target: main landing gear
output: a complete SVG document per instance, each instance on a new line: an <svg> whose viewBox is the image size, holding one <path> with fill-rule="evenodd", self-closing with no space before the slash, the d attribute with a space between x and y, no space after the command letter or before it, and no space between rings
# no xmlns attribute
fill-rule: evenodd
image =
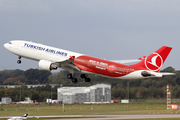
<svg viewBox="0 0 180 120"><path fill-rule="evenodd" d="M16 62L19 64L21 64L21 56L18 57L19 60Z"/></svg>
<svg viewBox="0 0 180 120"><path fill-rule="evenodd" d="M72 73L71 73L67 75L67 77L69 80L70 78L73 83L77 83L78 82L77 78L74 78ZM85 80L85 82L90 82L91 81L90 77L89 79L87 74L81 74L81 76L79 76Z"/></svg>
<svg viewBox="0 0 180 120"><path fill-rule="evenodd" d="M89 79L87 74L81 74L81 78L85 79L85 82L90 82L91 81L90 77Z"/></svg>
<svg viewBox="0 0 180 120"><path fill-rule="evenodd" d="M78 82L77 78L74 78L72 73L71 73L67 75L67 77L69 80L70 78L73 83L77 83Z"/></svg>

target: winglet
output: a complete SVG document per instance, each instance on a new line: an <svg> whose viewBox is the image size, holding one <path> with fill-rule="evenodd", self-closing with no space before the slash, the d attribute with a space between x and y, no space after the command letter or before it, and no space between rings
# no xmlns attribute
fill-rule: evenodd
<svg viewBox="0 0 180 120"><path fill-rule="evenodd" d="M75 58L75 56L70 56L69 60L74 60Z"/></svg>
<svg viewBox="0 0 180 120"><path fill-rule="evenodd" d="M147 57L145 56L138 58L138 60L143 60Z"/></svg>

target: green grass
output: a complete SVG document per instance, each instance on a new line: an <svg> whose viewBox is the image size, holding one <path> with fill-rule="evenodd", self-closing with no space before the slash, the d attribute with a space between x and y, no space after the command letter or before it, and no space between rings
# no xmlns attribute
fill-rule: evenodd
<svg viewBox="0 0 180 120"><path fill-rule="evenodd" d="M88 105L80 104L66 105L65 103L65 112L62 111L62 105L60 104L54 104L50 105L46 104L35 105L33 104L25 105L21 104L9 105L0 105L0 116L7 116L18 115L22 115L26 113L30 113L30 115L69 115L88 114L156 114L175 113L180 113L180 110L167 110L166 108L166 104L164 103L132 103L128 104L90 104Z"/></svg>
<svg viewBox="0 0 180 120"><path fill-rule="evenodd" d="M60 104L51 104L53 105L45 104L36 105L32 104L20 104L4 105L0 105L0 116L21 116L26 113L30 113L28 114L32 116L41 115L76 115L85 114L83 115L92 114L170 114L174 113L175 114L180 113L180 109L178 110L167 110L166 105L165 103L154 103L150 102L152 103L136 103L122 104L118 103L112 104L91 104L87 105L81 104L64 105L65 107L65 112L62 111L62 105ZM149 119L143 119L146 120L151 120ZM160 120L162 119L158 119L156 120ZM0 119L0 120L4 120L2 119Z"/></svg>

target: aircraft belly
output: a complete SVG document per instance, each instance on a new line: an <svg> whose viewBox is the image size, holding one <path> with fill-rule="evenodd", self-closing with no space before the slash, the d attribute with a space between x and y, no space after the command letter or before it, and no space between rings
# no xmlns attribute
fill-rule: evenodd
<svg viewBox="0 0 180 120"><path fill-rule="evenodd" d="M141 75L142 71L145 71L143 70L138 70L133 72L132 72L126 75L119 77L119 79L139 79L146 78Z"/></svg>

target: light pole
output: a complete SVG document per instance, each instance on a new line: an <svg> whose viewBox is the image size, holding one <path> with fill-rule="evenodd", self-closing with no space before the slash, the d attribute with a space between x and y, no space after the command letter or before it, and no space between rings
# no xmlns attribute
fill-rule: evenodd
<svg viewBox="0 0 180 120"><path fill-rule="evenodd" d="M129 99L129 82L127 82L128 92L128 101Z"/></svg>
<svg viewBox="0 0 180 120"><path fill-rule="evenodd" d="M20 86L20 102L21 100L21 84Z"/></svg>
<svg viewBox="0 0 180 120"><path fill-rule="evenodd" d="M52 99L52 85L51 87L51 101Z"/></svg>

